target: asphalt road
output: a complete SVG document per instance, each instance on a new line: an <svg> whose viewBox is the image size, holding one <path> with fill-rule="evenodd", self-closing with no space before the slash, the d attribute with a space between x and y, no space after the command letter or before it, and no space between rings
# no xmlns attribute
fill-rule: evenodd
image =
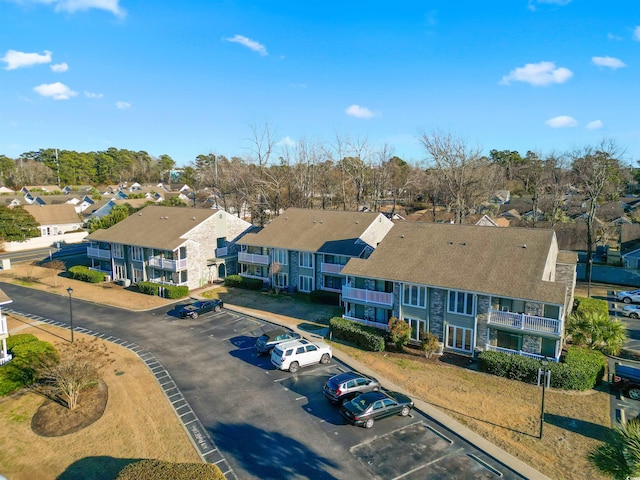
<svg viewBox="0 0 640 480"><path fill-rule="evenodd" d="M174 309L138 313L94 304L73 299L73 327L88 329L132 342L154 356L148 363L185 424L191 424L193 415L218 449L214 460L230 467L226 478L287 479L301 478L346 479L382 478L386 479L451 478L468 479L501 478L513 479L522 477L420 412L414 410L409 417L393 417L377 422L371 430L346 425L334 406L325 400L320 389L328 377L348 368L339 362L304 368L296 375L275 370L266 356L258 356L254 348L255 338L271 326L262 321L227 311L205 314L194 320L179 320ZM69 302L67 298L2 282L1 287L13 301L9 309L67 323L69 318ZM203 433L196 428L187 427L197 445ZM205 445L200 452L209 455L211 448ZM178 389L181 394L174 402Z"/></svg>

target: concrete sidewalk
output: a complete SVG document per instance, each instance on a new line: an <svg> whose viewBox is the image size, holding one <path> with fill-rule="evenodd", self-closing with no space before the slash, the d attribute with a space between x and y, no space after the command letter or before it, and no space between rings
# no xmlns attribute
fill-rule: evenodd
<svg viewBox="0 0 640 480"><path fill-rule="evenodd" d="M378 378L386 388L406 394L414 400L415 407L445 427L463 438L476 447L526 478L533 479L550 480L549 478L502 449L493 444L460 423L426 402L412 396L409 392L373 371L363 364L341 351L334 348L334 357L347 365L354 370ZM229 304L225 304L225 308L235 312L254 317L271 323L290 328L311 340L325 337L328 333L328 328L311 331L299 328L300 323L307 323L294 318L280 315L273 315L266 312Z"/></svg>

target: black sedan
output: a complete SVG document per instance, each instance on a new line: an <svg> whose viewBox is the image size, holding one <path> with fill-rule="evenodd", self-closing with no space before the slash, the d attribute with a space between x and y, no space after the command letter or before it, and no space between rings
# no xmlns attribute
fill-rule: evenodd
<svg viewBox="0 0 640 480"><path fill-rule="evenodd" d="M219 312L223 306L223 302L218 299L213 300L200 300L190 304L184 306L179 312L180 318L197 318L201 314L208 312L213 311Z"/></svg>
<svg viewBox="0 0 640 480"><path fill-rule="evenodd" d="M376 420L386 417L399 414L403 416L407 416L414 405L413 401L405 395L399 392L383 391L364 393L357 396L352 400L344 403L339 410L342 415L349 423L358 426L362 426L366 428L371 428Z"/></svg>

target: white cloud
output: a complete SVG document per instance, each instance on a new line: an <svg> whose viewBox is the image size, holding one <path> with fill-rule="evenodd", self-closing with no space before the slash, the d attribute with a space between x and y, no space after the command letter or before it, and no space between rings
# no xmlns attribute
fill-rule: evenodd
<svg viewBox="0 0 640 480"><path fill-rule="evenodd" d="M589 122L586 126L587 129L591 130L595 130L603 128L604 124L603 123L601 120L596 120Z"/></svg>
<svg viewBox="0 0 640 480"><path fill-rule="evenodd" d="M33 66L38 64L49 63L51 62L51 56L52 52L45 50L43 54L21 52L13 50L8 50L5 55L0 60L7 63L6 70L12 70L20 68Z"/></svg>
<svg viewBox="0 0 640 480"><path fill-rule="evenodd" d="M50 67L52 71L58 73L62 72L66 72L68 69L69 68L67 63L63 62L63 63L51 65Z"/></svg>
<svg viewBox="0 0 640 480"><path fill-rule="evenodd" d="M612 33L608 33L607 36L608 39L610 40L619 41L623 40L622 37L619 36Z"/></svg>
<svg viewBox="0 0 640 480"><path fill-rule="evenodd" d="M367 108L354 104L345 109L345 114L358 118L363 118L367 119L371 118L376 115Z"/></svg>
<svg viewBox="0 0 640 480"><path fill-rule="evenodd" d="M268 55L267 51L264 45L263 45L258 42L241 35L234 35L236 36L226 38L227 41L234 43L238 43L258 53L262 56Z"/></svg>
<svg viewBox="0 0 640 480"><path fill-rule="evenodd" d="M18 0L19 3L38 3L48 5L53 5L56 12L63 12L74 13L78 11L86 11L93 9L104 10L110 12L119 17L123 17L126 15L126 11L120 7L119 0Z"/></svg>
<svg viewBox="0 0 640 480"><path fill-rule="evenodd" d="M607 56L603 57L592 57L592 64L602 67L607 67L615 70L615 69L619 68L626 67L626 64L619 59L612 57Z"/></svg>
<svg viewBox="0 0 640 480"><path fill-rule="evenodd" d="M122 110L127 109L131 107L131 104L128 102L122 101L118 101L117 100L116 105L117 108Z"/></svg>
<svg viewBox="0 0 640 480"><path fill-rule="evenodd" d="M523 67L516 68L507 75L502 77L500 84L510 85L511 81L516 81L528 83L534 86L546 86L555 83L560 84L569 80L574 75L569 69L562 67L556 67L555 63L543 61L538 63L531 63L527 64Z"/></svg>
<svg viewBox="0 0 640 480"><path fill-rule="evenodd" d="M569 4L572 0L529 0L527 8L532 11L536 11L536 5L539 4L551 4L561 6L565 6Z"/></svg>
<svg viewBox="0 0 640 480"><path fill-rule="evenodd" d="M292 139L288 136L287 136L283 138L278 142L279 145L287 147L295 147L297 143L296 142L296 141Z"/></svg>
<svg viewBox="0 0 640 480"><path fill-rule="evenodd" d="M42 84L38 86L34 87L34 91L42 96L46 97L50 97L56 100L67 100L77 95L77 92L73 91L67 86L59 82L48 84Z"/></svg>
<svg viewBox="0 0 640 480"><path fill-rule="evenodd" d="M557 116L547 120L544 123L553 128L559 128L574 127L578 125L578 123L573 117L564 115L562 116Z"/></svg>
<svg viewBox="0 0 640 480"><path fill-rule="evenodd" d="M632 38L637 41L640 41L640 26L636 26L633 33Z"/></svg>
<svg viewBox="0 0 640 480"><path fill-rule="evenodd" d="M97 93L85 91L84 93L85 97L90 98L102 98L103 96L103 94L101 93Z"/></svg>

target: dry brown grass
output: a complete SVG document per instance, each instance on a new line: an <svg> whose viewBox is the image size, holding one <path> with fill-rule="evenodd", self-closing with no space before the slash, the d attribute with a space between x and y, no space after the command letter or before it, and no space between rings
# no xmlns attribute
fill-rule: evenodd
<svg viewBox="0 0 640 480"><path fill-rule="evenodd" d="M609 394L602 392L590 391L585 393L567 392L554 389L547 390L545 398L545 421L542 440L538 439L541 402L541 389L535 386L505 379L436 361L430 361L410 355L366 352L335 343L335 347L346 353L413 395L433 405L490 441L553 479L604 478L590 466L586 458L588 452L595 446L600 444L610 425L609 408Z"/></svg>
<svg viewBox="0 0 640 480"><path fill-rule="evenodd" d="M150 458L174 462L201 462L200 458L152 374L140 359L127 349L107 343L111 358L115 360L102 377L108 388L108 403L103 416L96 422L78 432L60 437L42 437L32 432L31 421L36 411L45 400L41 397L31 393L16 394L0 400L0 473L13 480L52 479L64 474L66 478L113 479L118 471L133 460ZM48 325L29 326L24 321L8 316L10 332L22 327L17 333L32 333L41 339L55 344L68 334L66 330ZM79 339L85 335L76 333Z"/></svg>

